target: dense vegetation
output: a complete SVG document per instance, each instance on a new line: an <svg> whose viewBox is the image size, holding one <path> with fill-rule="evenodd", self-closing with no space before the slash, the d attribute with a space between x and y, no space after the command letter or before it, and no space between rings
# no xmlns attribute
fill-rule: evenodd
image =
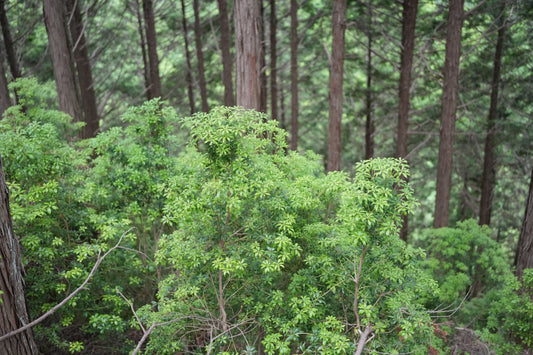
<svg viewBox="0 0 533 355"><path fill-rule="evenodd" d="M449 347L456 327L474 321L483 341L500 354L531 346L533 330L532 273L526 273L521 285L510 271L510 250L490 237L490 229L468 220L454 228L427 230L411 246L397 238L402 215L417 206L406 178L409 173L405 161L386 158L358 162L350 174L342 172L325 174L317 154L286 152L286 134L262 114L237 108L218 107L207 113L179 119L173 110L156 99L129 110L121 118L124 123L85 141L74 138L80 124L72 124L70 116L46 108L46 101L36 93L36 81L22 79L17 84L25 110L20 105L10 108L0 123L0 147L11 192L11 207L17 234L22 236L26 269L27 297L34 317L44 312L75 289L89 273L97 256L112 247L126 230L134 228L102 264L87 288L34 330L43 351L96 351L126 353L134 349L142 334L151 331L144 351L157 354L190 353L353 353L357 348L385 352L435 352Z"/></svg>
<svg viewBox="0 0 533 355"><path fill-rule="evenodd" d="M434 229L439 150L444 94L450 1L318 0L265 1L65 0L0 1L0 70L0 104L0 155L7 182L14 231L21 244L25 297L32 320L47 312L52 314L32 329L40 351L46 354L322 354L399 353L432 354L457 352L510 354L531 352L533 345L533 268L516 275L516 257L520 252L532 255L533 249L518 243L528 217L533 221L533 87L532 57L533 3L529 0L452 1L462 6L459 65L450 194L447 227ZM235 106L234 92L252 91L238 80L237 24L239 15L237 4L260 4L260 51L261 97L258 111ZM342 116L340 170L328 172L328 100L333 89L328 83L337 56L344 62L337 110ZM398 84L404 71L406 4L415 4L412 69L408 71L405 152L398 155L400 101ZM332 49L333 4L346 3L345 20L335 28L345 30L342 56ZM73 69L69 93L79 106L71 110L65 106L61 72ZM54 44L53 23L64 30L63 50ZM483 205L485 179L490 182L489 205ZM483 167L489 141L494 161ZM74 297L59 309L53 308L75 291ZM0 283L7 267L0 255ZM0 313L0 338L7 332ZM57 58L71 59L58 67Z"/></svg>

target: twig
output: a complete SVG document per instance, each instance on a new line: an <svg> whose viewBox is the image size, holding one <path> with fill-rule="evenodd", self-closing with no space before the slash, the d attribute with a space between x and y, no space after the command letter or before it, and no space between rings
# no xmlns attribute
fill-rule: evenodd
<svg viewBox="0 0 533 355"><path fill-rule="evenodd" d="M101 252L99 252L97 261L96 262L89 274L82 284L62 301L55 306L35 320L29 323L22 327L1 336L0 339L0 343L10 337L20 333L40 323L54 313L63 306L84 288L93 276L99 266L106 257L113 251L118 248L122 240L135 226L124 232L117 243L102 256L100 257Z"/></svg>

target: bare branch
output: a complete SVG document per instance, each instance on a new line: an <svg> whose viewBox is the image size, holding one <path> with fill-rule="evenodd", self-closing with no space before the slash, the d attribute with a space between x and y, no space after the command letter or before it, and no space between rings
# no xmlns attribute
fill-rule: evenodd
<svg viewBox="0 0 533 355"><path fill-rule="evenodd" d="M100 251L97 260L89 274L82 284L62 301L45 313L35 320L29 323L22 327L1 336L0 337L0 343L10 337L20 333L40 323L54 313L63 306L83 289L94 275L97 269L105 258L113 251L118 248L123 239L135 226L124 232L116 244L110 249L102 256L100 258Z"/></svg>

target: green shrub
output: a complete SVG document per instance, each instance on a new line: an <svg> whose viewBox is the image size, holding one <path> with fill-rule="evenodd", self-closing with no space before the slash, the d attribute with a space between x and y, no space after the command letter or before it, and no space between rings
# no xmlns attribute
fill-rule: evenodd
<svg viewBox="0 0 533 355"><path fill-rule="evenodd" d="M419 271L423 253L405 245L398 237L400 214L408 211L412 205L410 188L403 181L408 172L405 162L389 159L376 159L357 164L353 178L342 172L323 174L319 157L310 153L304 156L291 152L285 154L285 133L261 114L236 108L216 108L208 114L201 114L182 120L192 138L189 148L179 156L174 174L165 185L164 222L175 231L161 236L156 262L172 271L159 285L157 312L147 305L138 312L145 323L176 321L150 337L147 353L170 353L174 351L242 352L253 353L261 346L268 353L325 353L336 354L354 351L360 334L368 325L373 330L372 341L366 346L379 351L427 351L427 344L438 344L433 338L431 320L416 298L436 288L434 282Z"/></svg>

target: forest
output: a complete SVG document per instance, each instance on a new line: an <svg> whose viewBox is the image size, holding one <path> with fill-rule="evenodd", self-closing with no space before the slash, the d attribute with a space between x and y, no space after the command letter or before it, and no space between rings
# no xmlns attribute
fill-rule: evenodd
<svg viewBox="0 0 533 355"><path fill-rule="evenodd" d="M533 354L533 38L533 0L509 0L0 0L0 355L63 354Z"/></svg>

